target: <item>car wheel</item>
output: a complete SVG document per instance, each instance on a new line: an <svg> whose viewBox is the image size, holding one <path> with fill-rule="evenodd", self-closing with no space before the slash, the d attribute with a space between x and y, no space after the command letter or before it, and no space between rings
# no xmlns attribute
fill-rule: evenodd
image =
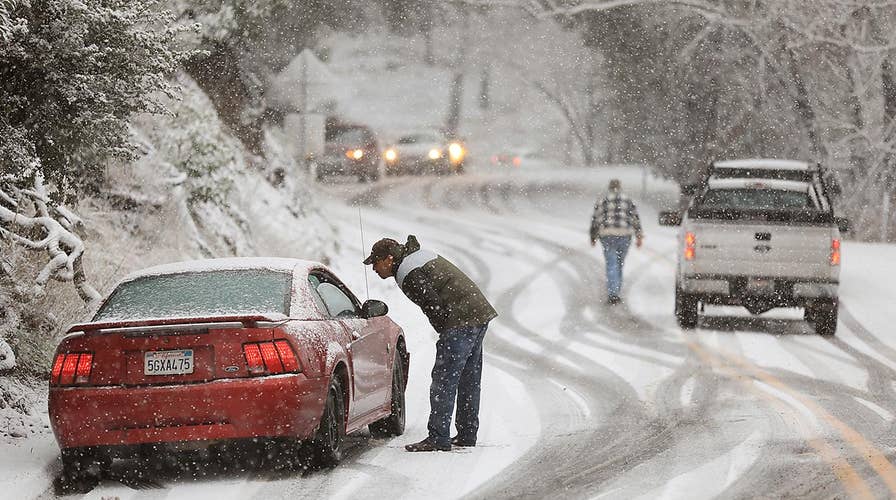
<svg viewBox="0 0 896 500"><path fill-rule="evenodd" d="M372 423L368 426L372 437L382 438L403 435L405 428L406 415L405 408L405 391L406 385L404 379L404 372L401 360L401 351L396 351L397 354L393 363L392 380L391 413L385 418Z"/></svg>
<svg viewBox="0 0 896 500"><path fill-rule="evenodd" d="M321 467L332 467L338 465L343 455L343 445L345 433L345 417L343 391L338 376L334 373L327 394L327 398L324 410L319 426L312 443L315 464Z"/></svg>
<svg viewBox="0 0 896 500"><path fill-rule="evenodd" d="M109 473L112 463L111 457L93 450L80 448L63 449L61 453L62 467L62 473L56 482L56 488L62 493L70 493L87 492L96 486L101 478Z"/></svg>
<svg viewBox="0 0 896 500"><path fill-rule="evenodd" d="M838 317L838 300L832 300L814 305L812 315L814 319L814 327L817 334L824 336L833 336L836 332Z"/></svg>
<svg viewBox="0 0 896 500"><path fill-rule="evenodd" d="M675 314L678 325L684 329L692 329L696 327L698 322L698 314L699 300L695 297L682 291L680 288L676 287L675 302Z"/></svg>

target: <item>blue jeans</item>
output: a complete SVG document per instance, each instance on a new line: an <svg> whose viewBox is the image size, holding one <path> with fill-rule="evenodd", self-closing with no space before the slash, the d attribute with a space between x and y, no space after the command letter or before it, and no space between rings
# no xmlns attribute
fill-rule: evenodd
<svg viewBox="0 0 896 500"><path fill-rule="evenodd" d="M432 382L430 392L431 411L428 423L429 439L440 445L448 445L450 441L450 425L456 397L457 405L455 425L461 440L475 443L479 425L478 419L482 368L482 344L487 329L486 325L458 327L441 333L436 345L436 358L432 373Z"/></svg>
<svg viewBox="0 0 896 500"><path fill-rule="evenodd" d="M608 297L619 297L622 285L622 270L625 258L631 242L631 236L601 236L600 240L603 250L606 266L606 280Z"/></svg>

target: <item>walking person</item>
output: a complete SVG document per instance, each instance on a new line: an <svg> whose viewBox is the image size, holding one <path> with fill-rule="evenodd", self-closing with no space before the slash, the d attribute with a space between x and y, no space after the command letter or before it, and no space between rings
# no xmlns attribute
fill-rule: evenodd
<svg viewBox="0 0 896 500"><path fill-rule="evenodd" d="M612 179L609 183L607 195L595 205L591 221L590 234L591 244L593 248L599 238L604 254L606 270L607 300L609 304L618 304L621 300L620 295L622 284L622 271L625 258L631 243L632 235L636 237L636 247L641 248L643 241L643 233L637 208L632 200L621 191L621 182L617 179Z"/></svg>
<svg viewBox="0 0 896 500"><path fill-rule="evenodd" d="M431 251L421 248L416 238L411 234L404 245L387 238L379 240L373 245L371 253L363 262L371 266L383 280L393 276L397 284L406 296L420 307L439 336L430 390L431 410L428 423L428 437L419 442L404 446L409 452L450 451L452 445L463 447L475 446L478 434L483 341L489 322L498 315L472 280L449 261ZM450 437L450 426L455 407L455 399L457 436Z"/></svg>

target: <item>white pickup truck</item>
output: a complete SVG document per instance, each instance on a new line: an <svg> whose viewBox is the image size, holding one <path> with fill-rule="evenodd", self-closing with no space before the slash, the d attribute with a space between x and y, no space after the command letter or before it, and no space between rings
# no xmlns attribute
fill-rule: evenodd
<svg viewBox="0 0 896 500"><path fill-rule="evenodd" d="M714 162L706 177L693 191L693 196L686 212L660 212L660 225L680 225L676 282L675 313L679 326L690 329L697 326L701 304L741 305L754 315L778 307L803 307L805 319L814 325L817 334L834 335L837 325L839 276L841 253L841 232L849 228L846 219L834 216L833 197L838 188L831 175L818 164L789 160L747 159Z"/></svg>

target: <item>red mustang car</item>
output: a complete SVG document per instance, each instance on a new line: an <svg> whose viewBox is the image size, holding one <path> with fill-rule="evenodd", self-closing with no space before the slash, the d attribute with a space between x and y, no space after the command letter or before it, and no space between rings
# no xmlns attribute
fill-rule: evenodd
<svg viewBox="0 0 896 500"><path fill-rule="evenodd" d="M385 303L371 299L362 304L333 273L321 264L291 259L234 258L179 263L150 268L127 277L107 297L90 323L73 325L57 349L50 378L49 411L52 427L62 452L63 477L76 478L102 474L115 457L133 456L163 447L210 448L266 438L306 443L320 465L331 466L340 462L344 435L368 427L374 436L401 435L405 427L404 397L409 361L403 331L388 317Z"/></svg>

